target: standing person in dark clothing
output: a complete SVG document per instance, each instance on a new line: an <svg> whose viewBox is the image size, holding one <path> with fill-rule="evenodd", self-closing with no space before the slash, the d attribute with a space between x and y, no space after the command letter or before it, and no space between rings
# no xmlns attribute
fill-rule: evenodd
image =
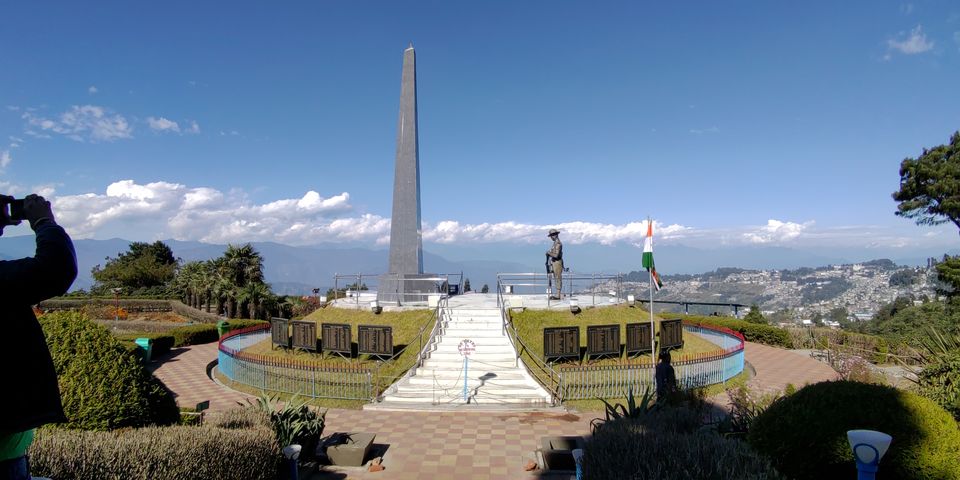
<svg viewBox="0 0 960 480"><path fill-rule="evenodd" d="M55 369L41 328L31 307L43 300L65 293L77 275L76 255L71 240L62 227L56 225L49 201L37 195L29 195L23 201L22 218L28 221L36 236L36 256L8 261L0 261L0 364L0 383L4 391L0 395L0 480L14 480L31 479L26 452L33 439L34 429L45 424L65 421ZM21 220L11 217L9 206L16 200L0 194L0 236L6 226L19 224Z"/></svg>
<svg viewBox="0 0 960 480"><path fill-rule="evenodd" d="M562 274L564 269L563 264L563 249L562 244L559 239L559 231L555 229L551 229L547 235L553 242L552 246L546 253L547 259L554 277L555 292L550 298L556 300L560 300L562 293Z"/></svg>
<svg viewBox="0 0 960 480"><path fill-rule="evenodd" d="M662 351L659 356L659 362L656 367L655 372L656 394L658 402L665 399L671 393L677 391L677 382L674 369L671 364L671 357L669 351Z"/></svg>

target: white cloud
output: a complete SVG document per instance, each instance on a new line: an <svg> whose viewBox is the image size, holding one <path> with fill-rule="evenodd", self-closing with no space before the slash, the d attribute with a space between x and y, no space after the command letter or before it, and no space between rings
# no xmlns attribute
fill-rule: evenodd
<svg viewBox="0 0 960 480"><path fill-rule="evenodd" d="M907 15L911 14L914 10L915 6L911 3L904 3L906 4L901 4L900 9L901 13Z"/></svg>
<svg viewBox="0 0 960 480"><path fill-rule="evenodd" d="M90 238L105 230L123 230L131 225L153 225L154 232L130 232L130 235L169 235L176 239L197 240L216 243L246 241L278 241L291 244L306 244L318 242L373 239L389 233L389 220L369 215L353 218L340 218L352 209L346 192L326 198L311 190L299 198L285 199L259 205L249 202L242 193L234 192L225 193L209 187L192 187L163 181L140 184L128 179L111 183L103 194L91 193L58 197L54 201L58 219L76 238Z"/></svg>
<svg viewBox="0 0 960 480"><path fill-rule="evenodd" d="M908 33L902 32L895 38L887 40L889 50L894 50L906 55L920 54L931 50L935 44L932 40L928 40L920 24ZM889 57L884 58L889 60Z"/></svg>
<svg viewBox="0 0 960 480"><path fill-rule="evenodd" d="M423 240L438 243L480 243L505 242L542 243L547 231L553 228L560 230L565 241L573 244L596 243L607 245L623 242L637 244L643 241L647 230L646 221L634 222L622 224L605 224L579 221L556 224L527 224L514 222L486 223L471 225L462 225L456 221L449 220L440 222L435 225L426 225L423 234ZM661 225L654 222L655 235L659 239L672 238L687 232L690 228L679 225Z"/></svg>
<svg viewBox="0 0 960 480"><path fill-rule="evenodd" d="M769 219L766 226L759 227L754 230L742 234L744 239L753 244L773 244L793 241L802 235L814 222L806 222L802 224L791 222L785 222L773 219Z"/></svg>
<svg viewBox="0 0 960 480"><path fill-rule="evenodd" d="M38 116L30 111L24 113L22 117L27 123L26 134L40 138L50 138L48 134L37 132L30 127L36 128L44 132L51 132L63 135L75 141L109 142L121 139L132 138L133 128L122 115L110 112L103 107L92 105L75 106L53 119Z"/></svg>
<svg viewBox="0 0 960 480"><path fill-rule="evenodd" d="M0 168L5 168L11 164L12 160L12 156L8 150L0 151Z"/></svg>
<svg viewBox="0 0 960 480"><path fill-rule="evenodd" d="M195 121L191 121L191 122L190 126L186 129L186 132L192 134L199 134L200 132L200 128L199 124Z"/></svg>
<svg viewBox="0 0 960 480"><path fill-rule="evenodd" d="M177 122L169 120L163 117L156 118L151 116L152 117L147 117L148 124L151 129L158 132L170 131L180 133L180 128Z"/></svg>
<svg viewBox="0 0 960 480"><path fill-rule="evenodd" d="M89 94L93 95L94 94L98 93L99 89L95 86L91 85L87 90Z"/></svg>
<svg viewBox="0 0 960 480"><path fill-rule="evenodd" d="M716 126L711 126L711 127L703 129L690 129L690 133L692 133L697 135L701 135L705 133L718 133L720 129Z"/></svg>

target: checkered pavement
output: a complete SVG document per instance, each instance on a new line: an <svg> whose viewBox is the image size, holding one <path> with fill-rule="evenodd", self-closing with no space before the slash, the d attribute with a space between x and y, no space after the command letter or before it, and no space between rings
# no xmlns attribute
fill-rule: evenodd
<svg viewBox="0 0 960 480"><path fill-rule="evenodd" d="M565 414L541 412L506 413L498 412L442 412L372 411L332 409L327 412L325 433L344 432L376 433L374 448L382 453L384 472L368 472L365 468L327 467L321 471L303 472L302 478L313 480L340 479L425 479L434 480L527 479L538 478L522 469L533 458L542 436L588 435L590 420L600 414ZM151 364L152 371L175 393L179 406L190 407L201 401L211 400L211 411L230 409L251 396L225 388L211 380L206 371L217 358L217 345L213 343L176 349ZM797 386L835 378L836 374L828 365L790 351L747 342L745 357L757 370L757 376L749 382L753 388L768 390L782 389L788 382ZM714 402L723 405L727 399L717 397Z"/></svg>

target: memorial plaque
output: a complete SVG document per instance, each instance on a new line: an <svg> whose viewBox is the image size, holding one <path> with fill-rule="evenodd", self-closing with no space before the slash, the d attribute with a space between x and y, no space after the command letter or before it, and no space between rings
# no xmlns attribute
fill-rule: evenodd
<svg viewBox="0 0 960 480"><path fill-rule="evenodd" d="M620 351L620 326L616 324L604 325L587 326L587 355L610 355L615 354L619 355Z"/></svg>
<svg viewBox="0 0 960 480"><path fill-rule="evenodd" d="M651 327L650 323L633 323L626 325L626 345L625 349L627 354L650 352L652 349L651 334Z"/></svg>
<svg viewBox="0 0 960 480"><path fill-rule="evenodd" d="M672 320L664 320L661 322L660 335L660 346L661 350L667 348L681 348L683 345L683 336L682 319L674 319Z"/></svg>
<svg viewBox="0 0 960 480"><path fill-rule="evenodd" d="M321 342L323 351L349 355L352 353L351 342L351 330L349 324L344 324L324 323L321 327Z"/></svg>
<svg viewBox="0 0 960 480"><path fill-rule="evenodd" d="M566 358L570 357L579 358L580 352L579 341L580 337L579 332L579 327L553 327L551 328L544 328L544 353L545 359L558 358Z"/></svg>
<svg viewBox="0 0 960 480"><path fill-rule="evenodd" d="M392 327L380 325L358 325L358 353L363 354L379 356L393 356Z"/></svg>
<svg viewBox="0 0 960 480"><path fill-rule="evenodd" d="M273 345L285 348L289 348L290 344L290 338L288 326L290 320L276 317L271 319L271 337Z"/></svg>
<svg viewBox="0 0 960 480"><path fill-rule="evenodd" d="M316 322L312 321L291 321L292 331L292 347L312 351L317 351L317 341Z"/></svg>

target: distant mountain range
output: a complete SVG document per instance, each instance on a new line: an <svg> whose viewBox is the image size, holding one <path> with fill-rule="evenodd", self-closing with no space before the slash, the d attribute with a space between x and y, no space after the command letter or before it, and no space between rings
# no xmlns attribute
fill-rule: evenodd
<svg viewBox="0 0 960 480"><path fill-rule="evenodd" d="M781 269L854 263L879 258L888 258L901 265L922 265L930 257L940 257L945 253L956 255L958 251L920 251L901 249L794 249L782 247L737 247L706 249L677 245L657 246L655 253L658 269L662 274L701 273L721 267L738 267L752 269ZM333 286L334 275L351 273L378 274L384 272L387 265L388 250L357 246L291 246L268 242L252 242L264 258L265 278L279 294L307 294L314 288L326 289ZM484 283L495 287L497 272L541 272L547 241L542 245L495 243L472 245L425 244L424 270L436 273L462 273L478 291ZM630 245L565 244L564 262L572 271L584 273L623 273L640 269L641 249ZM96 265L127 250L130 241L121 239L95 240L75 240L80 274L72 289L89 289L93 282L90 271ZM186 261L213 259L221 255L227 246L190 241L165 240L176 256ZM34 236L0 237L0 259L16 259L35 254Z"/></svg>

